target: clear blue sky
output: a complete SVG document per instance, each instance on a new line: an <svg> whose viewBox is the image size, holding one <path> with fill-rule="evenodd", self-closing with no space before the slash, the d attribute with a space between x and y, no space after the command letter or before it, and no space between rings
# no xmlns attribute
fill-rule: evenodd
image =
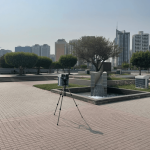
<svg viewBox="0 0 150 150"><path fill-rule="evenodd" d="M116 26L118 21L118 30L125 30L130 33L130 42L132 42L132 35L138 33L138 31L143 31L150 34L150 0L0 0L0 47L3 49L8 49L14 51L16 46L31 46L35 44L47 44L51 46L51 54L54 54L55 50L55 40L63 38L68 42L73 39L77 39L83 36L103 36L110 39L112 42L115 37Z"/></svg>

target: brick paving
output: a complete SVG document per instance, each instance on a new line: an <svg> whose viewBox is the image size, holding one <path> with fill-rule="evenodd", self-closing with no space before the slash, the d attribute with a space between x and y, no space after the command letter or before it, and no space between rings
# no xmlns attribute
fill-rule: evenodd
<svg viewBox="0 0 150 150"><path fill-rule="evenodd" d="M67 97L64 97L59 125L57 127L58 111L56 116L53 115L59 95L33 87L34 84L43 84L54 83L57 81L35 81L33 82L11 82L0 83L0 150L150 150L150 98L146 98L103 105L98 106L77 100L76 101L83 116L84 116L84 121L81 117L71 98Z"/></svg>

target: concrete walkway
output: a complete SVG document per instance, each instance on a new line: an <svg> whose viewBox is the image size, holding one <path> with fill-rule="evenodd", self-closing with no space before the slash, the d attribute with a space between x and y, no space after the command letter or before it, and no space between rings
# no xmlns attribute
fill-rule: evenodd
<svg viewBox="0 0 150 150"><path fill-rule="evenodd" d="M84 118L84 121L81 117L71 98L65 97L64 98L59 126L57 126L58 112L56 117L53 115L59 95L33 87L34 84L43 84L56 83L56 81L31 81L29 82L1 82L0 85L0 150L150 150L150 98L147 98L121 102L98 106L77 100L76 101L81 112Z"/></svg>

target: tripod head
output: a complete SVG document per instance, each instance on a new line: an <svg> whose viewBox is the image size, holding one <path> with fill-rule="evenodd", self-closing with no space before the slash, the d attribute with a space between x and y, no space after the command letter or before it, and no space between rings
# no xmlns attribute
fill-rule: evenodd
<svg viewBox="0 0 150 150"><path fill-rule="evenodd" d="M58 86L68 86L69 82L69 75L67 74L59 74L58 77Z"/></svg>
<svg viewBox="0 0 150 150"><path fill-rule="evenodd" d="M69 75L67 74L62 74L61 76L62 82L63 80L62 85L67 86L68 84Z"/></svg>
<svg viewBox="0 0 150 150"><path fill-rule="evenodd" d="M69 76L68 74L63 74L61 75L62 83L63 87L64 85L63 94L65 97L66 95L66 86L68 86L68 82Z"/></svg>

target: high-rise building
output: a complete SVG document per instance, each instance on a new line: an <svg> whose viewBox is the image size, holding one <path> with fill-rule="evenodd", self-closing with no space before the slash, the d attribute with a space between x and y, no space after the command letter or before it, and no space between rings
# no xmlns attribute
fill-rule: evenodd
<svg viewBox="0 0 150 150"><path fill-rule="evenodd" d="M66 39L58 39L56 43L55 41L55 61L58 61L60 57L60 56L65 55L67 54L68 48L68 43L64 40Z"/></svg>
<svg viewBox="0 0 150 150"><path fill-rule="evenodd" d="M50 46L46 44L43 44L41 47L41 56L44 56L50 58Z"/></svg>
<svg viewBox="0 0 150 150"><path fill-rule="evenodd" d="M41 46L38 44L36 44L32 46L32 53L34 53L38 55L39 56L41 56Z"/></svg>
<svg viewBox="0 0 150 150"><path fill-rule="evenodd" d="M19 47L15 47L15 52L26 52L31 53L31 47L29 46L24 46L26 47L17 46Z"/></svg>
<svg viewBox="0 0 150 150"><path fill-rule="evenodd" d="M120 56L114 59L112 59L112 61L114 64L114 66L121 66L123 62L125 62L129 63L129 59L130 53L129 55L130 51L130 32L125 32L125 29L124 31L120 31L116 29L116 37L114 41L116 45L117 45L122 48L122 52L118 55Z"/></svg>
<svg viewBox="0 0 150 150"><path fill-rule="evenodd" d="M132 36L132 53L131 51L132 54L138 51L147 51L148 50L149 51L150 50L149 47L149 34L142 32L144 31L139 31L139 33Z"/></svg>
<svg viewBox="0 0 150 150"><path fill-rule="evenodd" d="M10 50L1 49L0 52L0 57L7 53L13 52Z"/></svg>
<svg viewBox="0 0 150 150"><path fill-rule="evenodd" d="M51 58L54 63L55 61L55 56L56 55L52 54L50 56L50 60Z"/></svg>

